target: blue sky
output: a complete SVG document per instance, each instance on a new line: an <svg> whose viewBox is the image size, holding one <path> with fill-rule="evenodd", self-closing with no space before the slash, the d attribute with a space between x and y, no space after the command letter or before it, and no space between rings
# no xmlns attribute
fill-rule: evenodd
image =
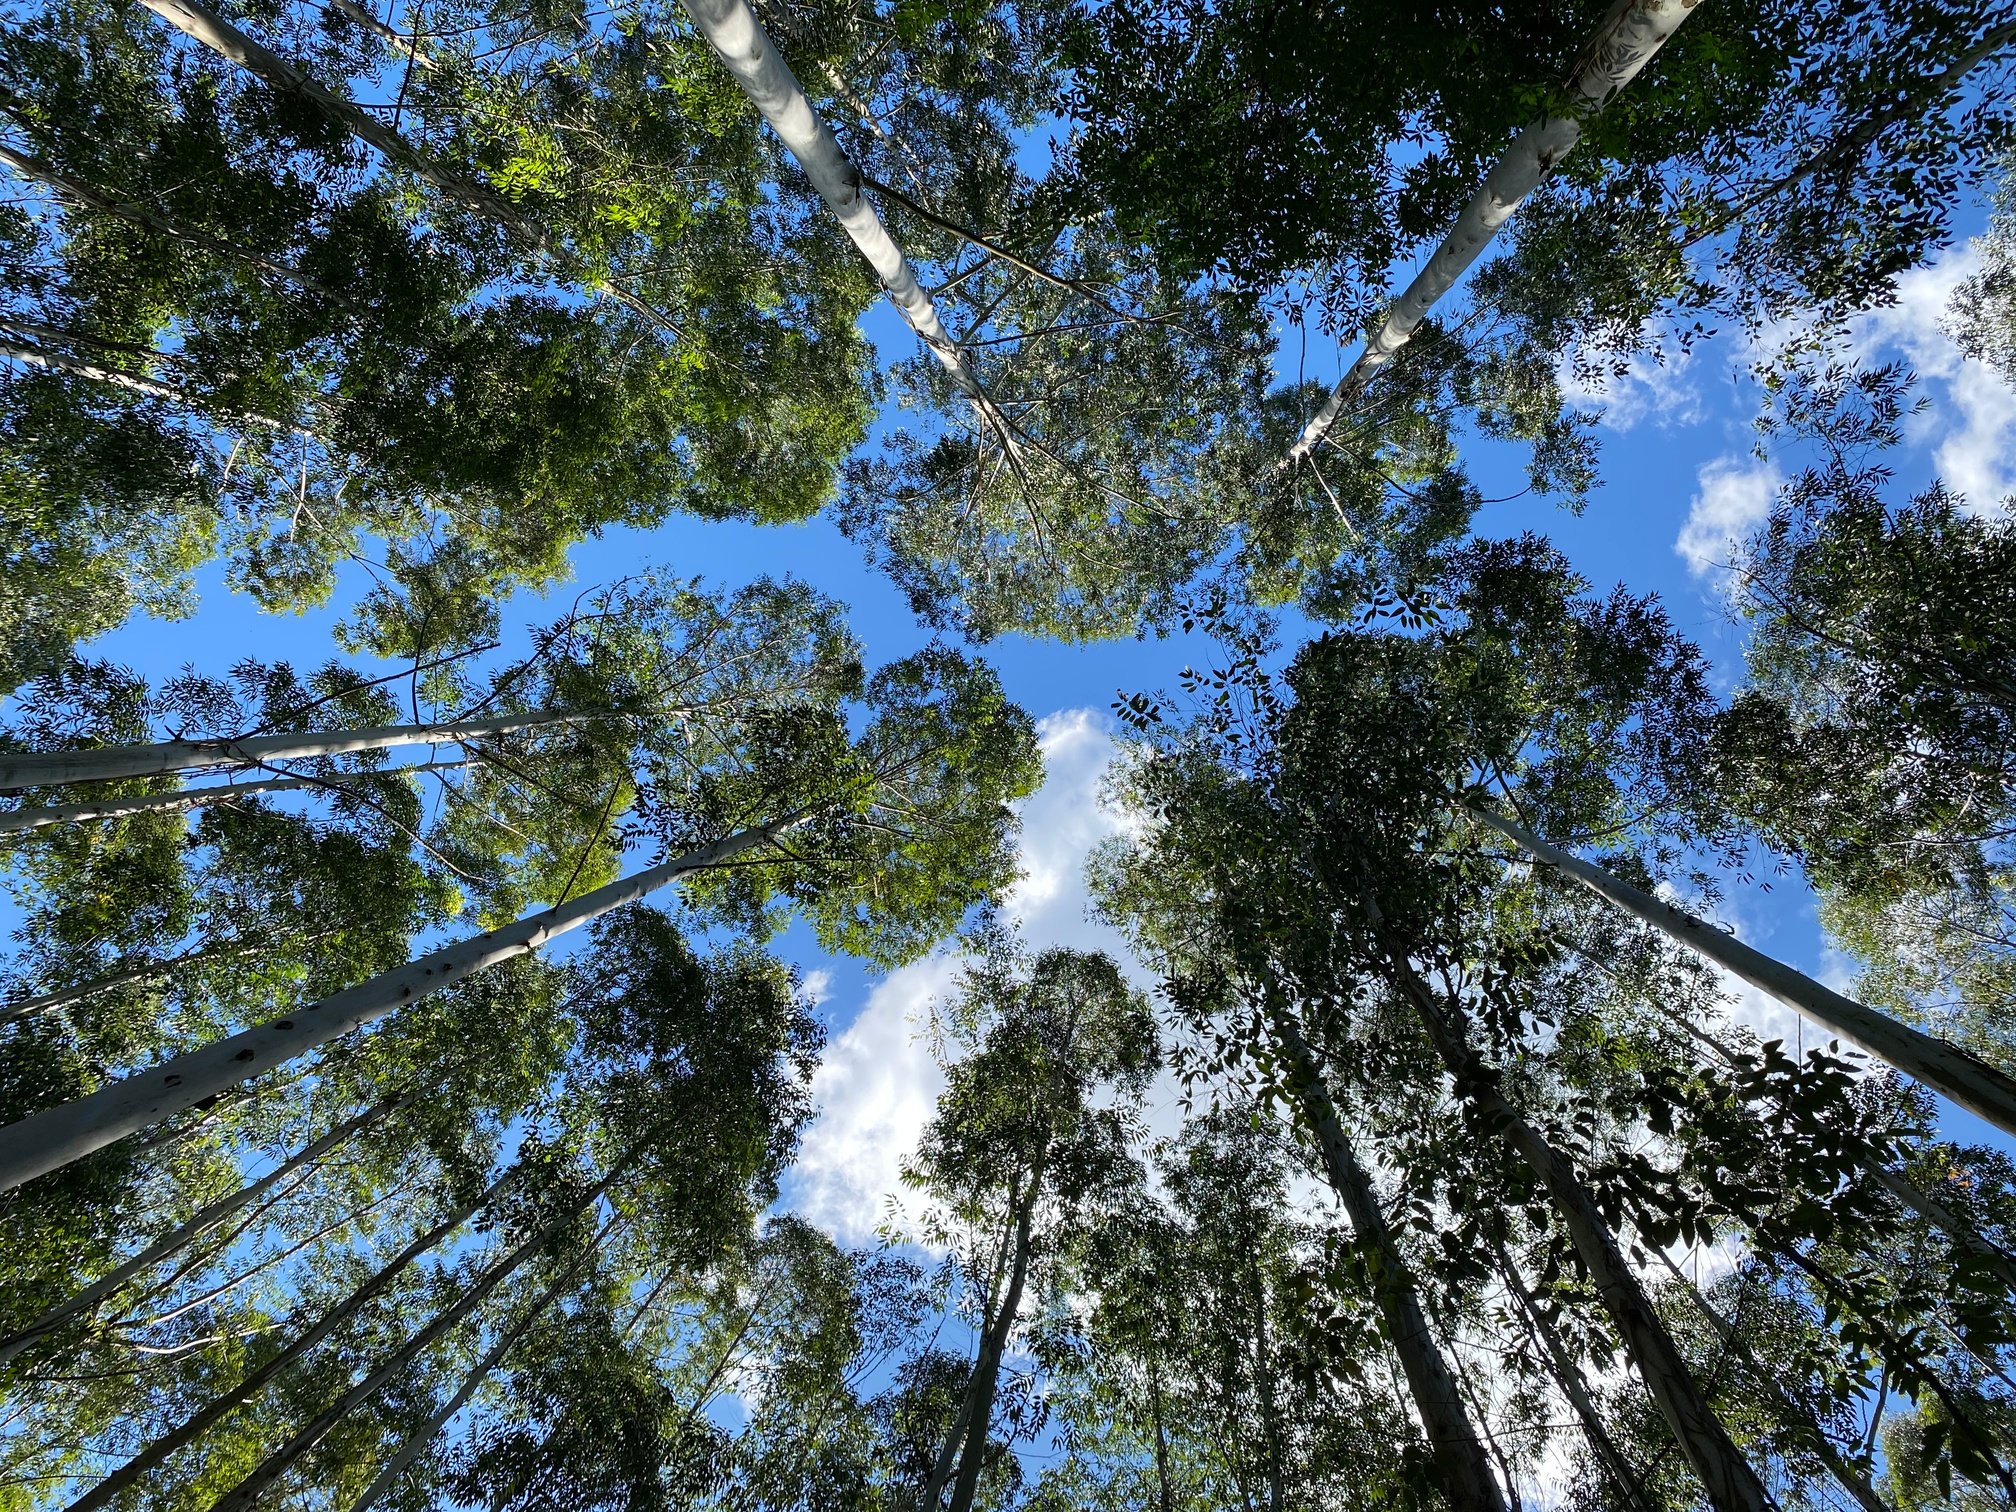
<svg viewBox="0 0 2016 1512"><path fill-rule="evenodd" d="M1756 395L1742 338L1728 332L1681 358L1635 363L1629 376L1577 401L1601 415L1602 482L1579 518L1528 498L1485 508L1476 524L1488 536L1531 529L1551 535L1600 590L1615 582L1658 593L1709 654L1726 689L1741 675L1741 631L1725 611L1721 572L1727 540L1757 521L1789 463L1753 456ZM940 958L873 980L852 962L825 958L797 928L779 944L820 994L834 1039L819 1090L827 1109L786 1196L847 1239L866 1238L895 1179L896 1163L926 1116L941 1081L914 1029L933 996L949 988L953 967ZM1184 662L1208 660L1210 646L1180 638L1071 646L1011 636L984 648L1014 698L1041 720L1052 780L1025 813L1026 880L1013 903L1029 942L1119 947L1111 935L1084 919L1082 854L1112 823L1096 809L1098 777L1112 749L1108 706L1119 691L1171 687ZM928 639L895 591L828 520L766 528L676 519L650 532L615 531L574 551L575 584L516 600L505 612L511 629L552 616L577 589L651 565L732 585L762 574L796 574L852 606L852 622L875 664L903 655ZM1927 406L1898 465L1906 488L1940 472L1985 508L2016 488L2016 395L1979 364L1964 361L1936 327L1951 288L1970 264L1964 240L1904 283L1897 304L1858 323L1854 349L1867 359L1905 358L1921 373ZM263 616L224 589L215 567L202 574L199 613L183 623L134 622L90 648L156 678L186 664L214 672L247 655L314 665L331 655L330 631L364 581L353 571L330 607L299 617ZM1755 943L1841 984L1845 964L1826 952L1796 877L1767 890L1733 887L1722 916ZM907 354L914 339L885 304L870 312L866 330L888 357ZM1328 378L1353 354L1312 335L1306 359L1309 377ZM1283 364L1304 361L1293 336L1284 341ZM1764 1013L1763 1020L1795 1038L1789 1019ZM1488 458L1482 479L1488 497L1495 491ZM1953 1133L1978 1133L1972 1120L1958 1120Z"/></svg>

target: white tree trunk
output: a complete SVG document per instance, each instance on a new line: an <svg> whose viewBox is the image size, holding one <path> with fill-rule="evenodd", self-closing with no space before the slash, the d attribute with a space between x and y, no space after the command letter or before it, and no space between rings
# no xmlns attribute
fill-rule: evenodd
<svg viewBox="0 0 2016 1512"><path fill-rule="evenodd" d="M0 1364L4 1364L41 1337L91 1310L135 1277L189 1243L221 1225L227 1219L364 1128L413 1100L413 1094L404 1093L385 1099L335 1126L264 1176L212 1202L103 1277L0 1342Z"/></svg>
<svg viewBox="0 0 2016 1512"><path fill-rule="evenodd" d="M179 406L200 411L208 407L199 397L175 386L142 376L105 368L0 332L0 357L49 371L66 373L151 398L161 399ZM298 435L312 437L313 433L266 416L233 411L231 418L275 430L286 430Z"/></svg>
<svg viewBox="0 0 2016 1512"><path fill-rule="evenodd" d="M175 1114L466 977L534 950L581 924L683 878L761 848L790 826L785 820L738 833L501 928L446 946L270 1023L248 1029L0 1129L0 1191L10 1190Z"/></svg>
<svg viewBox="0 0 2016 1512"><path fill-rule="evenodd" d="M0 835L63 824L115 819L146 813L181 812L254 794L307 789L323 790L375 776L463 769L475 764L474 759L420 763L373 772L340 773L318 778L275 777L205 788L88 803L30 807L0 813Z"/></svg>
<svg viewBox="0 0 2016 1512"><path fill-rule="evenodd" d="M944 329L929 294L922 288L905 256L862 193L860 173L845 154L745 0L681 0L688 15L798 163L877 276L892 302L989 426L1012 447L1012 431L982 388L965 353Z"/></svg>
<svg viewBox="0 0 2016 1512"><path fill-rule="evenodd" d="M1285 469L1300 462L1318 445L1344 408L1407 343L1431 308L1459 281L1521 204L1580 140L1583 121L1598 115L1610 98L1636 76L1692 12L1699 0L1624 0L1606 18L1578 61L1567 87L1577 107L1575 116L1548 118L1526 128L1498 160L1430 260L1391 307L1385 321L1278 466Z"/></svg>
<svg viewBox="0 0 2016 1512"><path fill-rule="evenodd" d="M415 745L456 743L554 725L591 716L543 712L477 720L251 736L0 756L0 791L255 765L285 760L332 756Z"/></svg>
<svg viewBox="0 0 2016 1512"><path fill-rule="evenodd" d="M2016 1080L1950 1043L1926 1034L1836 992L1689 913L1663 901L1538 838L1512 822L1481 808L1467 810L1473 817L1514 842L1536 860L1563 871L1599 895L1825 1028L2009 1133L2016 1133Z"/></svg>

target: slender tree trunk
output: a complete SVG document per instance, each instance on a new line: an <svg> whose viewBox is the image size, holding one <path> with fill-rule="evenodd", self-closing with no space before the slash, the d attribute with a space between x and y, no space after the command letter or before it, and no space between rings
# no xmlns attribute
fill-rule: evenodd
<svg viewBox="0 0 2016 1512"><path fill-rule="evenodd" d="M1384 322L1279 465L1283 470L1300 462L1318 445L1351 398L1361 391L1410 339L1430 310L1464 275L1522 203L1579 141L1585 121L1598 115L1613 95L1630 83L1687 18L1699 0L1622 0L1607 16L1577 62L1567 86L1577 112L1571 118L1552 117L1525 128L1499 159L1430 260L1390 309Z"/></svg>
<svg viewBox="0 0 2016 1512"><path fill-rule="evenodd" d="M1379 1204L1371 1181L1343 1129L1319 1065L1289 1013L1270 1004L1271 1027L1289 1056L1293 1088L1317 1140L1330 1186L1343 1203L1359 1242L1373 1262L1375 1296L1430 1444L1440 1484L1453 1512L1506 1512L1504 1499L1489 1465L1481 1438L1470 1420L1451 1369L1431 1335L1417 1293Z"/></svg>
<svg viewBox="0 0 2016 1512"><path fill-rule="evenodd" d="M144 1271L223 1224L230 1217L346 1141L413 1100L413 1094L403 1093L384 1099L332 1128L263 1177L209 1204L93 1284L49 1310L26 1327L0 1340L0 1365L13 1358L39 1338L90 1311Z"/></svg>
<svg viewBox="0 0 2016 1512"><path fill-rule="evenodd" d="M342 15L384 41L391 49L410 62L431 71L439 67L434 59L421 47L416 39L401 33L387 24L355 0L327 0L327 8Z"/></svg>
<svg viewBox="0 0 2016 1512"><path fill-rule="evenodd" d="M1610 902L1744 980L1828 1030L2009 1133L2016 1134L2016 1080L1954 1045L1926 1034L1840 994L1685 911L1652 896L1482 808L1467 811L1480 822L1513 841L1536 860L1564 872Z"/></svg>
<svg viewBox="0 0 2016 1512"><path fill-rule="evenodd" d="M559 256L545 230L491 188L448 170L415 145L355 103L311 79L296 66L243 33L198 0L141 0L147 7L189 37L257 77L270 88L304 97L357 137L467 209L503 228L547 260ZM585 282L592 291L619 304L641 318L676 335L681 333L666 317L629 292L598 279Z"/></svg>
<svg viewBox="0 0 2016 1512"><path fill-rule="evenodd" d="M1539 1177L1567 1229L1581 1261L1689 1466L1696 1472L1717 1512L1766 1512L1771 1505L1764 1486L1714 1414L1626 1261L1594 1198L1575 1169L1498 1090L1498 1078L1469 1044L1467 1019L1458 1003L1442 1003L1415 971L1404 950L1387 937L1377 902L1367 893L1360 898L1380 942L1392 982L1414 1009L1461 1097L1469 1101L1485 1123Z"/></svg>
<svg viewBox="0 0 2016 1512"><path fill-rule="evenodd" d="M1248 1288L1253 1317L1255 1344L1254 1375L1260 1401L1266 1450L1269 1512L1283 1512L1285 1501L1285 1485L1280 1441L1277 1399L1268 1337L1265 1294L1258 1268L1257 1254L1250 1251L1247 1257Z"/></svg>
<svg viewBox="0 0 2016 1512"><path fill-rule="evenodd" d="M388 1288L412 1262L438 1245L496 1195L512 1175L508 1171L477 1198L464 1204L415 1239L290 1344L173 1429L152 1441L135 1457L73 1503L68 1512L92 1512L112 1504L157 1466L252 1398L263 1387L356 1316L365 1305Z"/></svg>
<svg viewBox="0 0 2016 1512"><path fill-rule="evenodd" d="M950 1512L970 1512L983 1460L1003 1355L1018 1316L1031 1256L1033 1216L1039 1197L1046 1156L1040 1152L1034 1163L1016 1220L1014 1252L1007 1286L997 1314L982 1340L976 1367L966 1437L952 1491Z"/></svg>
<svg viewBox="0 0 2016 1512"><path fill-rule="evenodd" d="M284 760L316 758L418 745L459 743L595 717L568 712L543 711L476 720L273 734L0 756L0 793L32 788L258 765Z"/></svg>
<svg viewBox="0 0 2016 1512"><path fill-rule="evenodd" d="M265 1493L301 1456L311 1451L351 1411L373 1397L426 1350L463 1321L561 1228L595 1204L628 1164L635 1148L578 1201L555 1215L477 1277L464 1294L422 1327L376 1368L295 1433L212 1507L210 1512L251 1512ZM575 1267L598 1247L608 1230L606 1225L574 1259Z"/></svg>
<svg viewBox="0 0 2016 1512"><path fill-rule="evenodd" d="M1014 431L981 387L966 354L944 329L931 298L861 190L862 177L813 108L805 92L745 0L681 0L688 15L792 155L878 277L892 302L984 421L1013 453Z"/></svg>
<svg viewBox="0 0 2016 1512"><path fill-rule="evenodd" d="M176 813L260 793L313 789L326 790L373 777L461 769L477 764L475 758L428 762L370 772L339 773L324 777L272 777L227 785L74 804L26 807L0 813L0 834L16 833L50 826L124 818L146 813Z"/></svg>
<svg viewBox="0 0 2016 1512"><path fill-rule="evenodd" d="M22 178L41 183L72 204L133 224L162 236L211 251L308 290L360 316L371 314L367 307L313 278L295 265L257 253L223 237L215 236L170 216L129 203L70 176L50 164L0 143L0 162Z"/></svg>
<svg viewBox="0 0 2016 1512"><path fill-rule="evenodd" d="M268 1024L249 1029L0 1129L0 1192L11 1189L169 1117L468 976L530 952L583 923L676 881L765 847L795 821L778 821L733 835L503 927L448 945Z"/></svg>
<svg viewBox="0 0 2016 1512"><path fill-rule="evenodd" d="M1517 1304L1526 1332L1542 1349L1551 1366L1551 1371L1582 1425L1584 1433L1631 1512L1652 1512L1641 1482L1610 1435L1595 1404L1588 1393L1581 1372L1539 1310L1502 1243L1496 1247L1501 1275Z"/></svg>
<svg viewBox="0 0 2016 1512"><path fill-rule="evenodd" d="M202 960L225 959L253 954L276 941L270 939L249 943L226 941L202 946L144 965L105 975L77 985L13 1002L0 1008L0 1025L74 1005L133 983L157 979L169 975L178 967ZM306 938L321 938L326 932L318 932Z"/></svg>
<svg viewBox="0 0 2016 1512"><path fill-rule="evenodd" d="M1153 1343L1150 1341L1148 1367L1155 1446L1160 1512L1174 1512L1173 1494L1169 1469L1168 1445L1162 1391Z"/></svg>
<svg viewBox="0 0 2016 1512"><path fill-rule="evenodd" d="M1682 1292L1709 1325L1725 1348L1736 1353L1787 1424L1799 1431L1810 1448L1864 1512L1893 1512L1876 1492L1867 1475L1851 1464L1821 1427L1779 1385L1775 1369L1758 1360L1731 1322L1709 1303L1671 1258L1662 1249L1659 1256Z"/></svg>
<svg viewBox="0 0 2016 1512"><path fill-rule="evenodd" d="M361 1496L352 1505L349 1512L368 1512L463 1408L512 1349L572 1279L593 1248L585 1250L498 1338L469 1372L445 1405L409 1435Z"/></svg>
<svg viewBox="0 0 2016 1512"><path fill-rule="evenodd" d="M208 400L181 388L148 377L107 368L0 332L0 357L49 371L64 373L201 412L211 410ZM312 438L312 432L268 416L244 412L216 412L227 418Z"/></svg>

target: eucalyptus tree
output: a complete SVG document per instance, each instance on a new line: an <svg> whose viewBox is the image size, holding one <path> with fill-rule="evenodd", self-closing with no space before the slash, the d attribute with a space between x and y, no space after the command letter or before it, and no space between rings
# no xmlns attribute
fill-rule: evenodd
<svg viewBox="0 0 2016 1512"><path fill-rule="evenodd" d="M828 946L892 964L926 947L1012 877L1010 801L1032 789L1040 768L1028 717L1004 700L992 671L938 648L884 668L859 688L858 729L850 729L844 688L827 688L825 697L738 709L688 743L691 763L666 762L664 779L639 792L638 823L667 859L497 929L444 946L340 991L16 1122L0 1138L15 1153L5 1181L10 1188L187 1110L469 975L530 952L574 927L677 881L706 916L765 933L795 908Z"/></svg>
<svg viewBox="0 0 2016 1512"><path fill-rule="evenodd" d="M711 64L644 14L588 49L569 48L510 10L443 16L430 67L401 79L377 36L334 9L276 13L244 35L219 16L195 28L230 52L274 65L263 83L144 12L92 5L50 5L8 35L7 164L32 192L9 231L30 276L0 320L44 357L6 380L6 451L22 545L9 559L8 610L24 632L14 682L136 605L176 611L191 566L224 552L236 583L278 608L326 599L336 565L377 537L392 575L419 586L442 576L442 552L494 593L554 578L571 541L610 524L650 524L676 509L759 520L801 519L822 503L835 462L865 428L864 347L849 329L864 294L803 217L755 192L767 149L738 119L710 107ZM331 95L327 81L379 79L398 100L393 122L347 137L368 115ZM685 77L692 110L668 113L664 80ZM607 291L610 307L589 307L570 291L581 283Z"/></svg>
<svg viewBox="0 0 2016 1512"><path fill-rule="evenodd" d="M972 1302L975 1354L954 1414L919 1492L919 1506L965 1512L974 1505L1001 1409L1004 1356L1023 1323L1024 1306L1041 1294L1067 1230L1126 1181L1131 1163L1127 1145L1145 1089L1158 1064L1155 1027L1146 1005L1109 959L1056 948L1023 960L1006 940L990 939L944 1012L953 1032L970 1051L947 1068L948 1086L904 1171L906 1179L931 1201L927 1231L954 1250ZM1011 1446L1021 1432L1011 1413L1001 1432Z"/></svg>

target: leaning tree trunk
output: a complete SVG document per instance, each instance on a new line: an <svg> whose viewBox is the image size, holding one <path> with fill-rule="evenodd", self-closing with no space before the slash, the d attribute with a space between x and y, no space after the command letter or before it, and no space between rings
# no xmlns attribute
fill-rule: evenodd
<svg viewBox="0 0 2016 1512"><path fill-rule="evenodd" d="M219 237L157 211L129 203L63 172L53 165L0 143L0 162L19 176L42 184L68 203L138 226L155 234L215 253L301 287L361 316L370 314L369 308L320 282L294 264L267 257L226 238Z"/></svg>
<svg viewBox="0 0 2016 1512"><path fill-rule="evenodd" d="M254 75L274 90L307 99L348 131L467 209L495 223L530 246L541 258L554 259L557 255L545 231L490 188L442 167L419 148L354 102L311 79L296 66L243 33L198 0L140 0L148 8L195 41ZM676 335L681 334L664 316L633 294L600 280L591 280L586 286L649 322Z"/></svg>
<svg viewBox="0 0 2016 1512"><path fill-rule="evenodd" d="M548 1218L500 1260L485 1268L458 1300L429 1321L375 1369L307 1423L210 1508L210 1512L251 1512L266 1492L301 1456L313 1450L350 1411L371 1399L427 1349L462 1322L561 1228L594 1205L627 1167L641 1145L622 1157L581 1199ZM577 1268L598 1246L607 1231L606 1225L572 1261Z"/></svg>
<svg viewBox="0 0 2016 1512"><path fill-rule="evenodd" d="M1431 1335L1418 1296L1378 1202L1373 1185L1344 1132L1317 1061L1289 1014L1270 1006L1272 1029L1288 1053L1292 1086L1318 1142L1329 1184L1343 1203L1360 1244L1373 1256L1376 1299L1430 1444L1441 1487L1453 1512L1505 1512L1505 1502L1449 1366Z"/></svg>
<svg viewBox="0 0 2016 1512"><path fill-rule="evenodd" d="M1599 114L1610 98L1631 82L1692 12L1699 0L1620 0L1585 48L1567 84L1576 115L1549 118L1525 128L1499 159L1432 257L1388 312L1387 317L1279 465L1283 470L1302 461L1321 441L1344 408L1408 342L1430 310L1460 280L1522 203L1581 139L1583 122Z"/></svg>
<svg viewBox="0 0 2016 1512"><path fill-rule="evenodd" d="M1482 808L1470 808L1471 816L1514 842L1536 860L1567 873L1595 893L1899 1071L1927 1085L2007 1133L2016 1134L2016 1080L1948 1042L1929 1035L1844 996L1685 911L1656 898L1532 834L1516 824Z"/></svg>
<svg viewBox="0 0 2016 1512"><path fill-rule="evenodd" d="M1502 1278L1515 1301L1528 1336L1540 1346L1549 1363L1551 1371L1576 1414L1591 1445L1632 1512L1652 1512L1640 1480L1610 1434L1593 1399L1589 1395L1579 1367L1540 1312L1534 1298L1526 1288L1509 1253L1501 1243L1496 1249Z"/></svg>
<svg viewBox="0 0 2016 1512"><path fill-rule="evenodd" d="M93 1309L138 1275L220 1225L236 1213L358 1133L414 1100L412 1093L403 1093L384 1099L332 1128L266 1175L210 1203L96 1282L44 1313L28 1325L0 1341L0 1365L9 1361L40 1338Z"/></svg>
<svg viewBox="0 0 2016 1512"><path fill-rule="evenodd" d="M148 398L158 399L200 412L212 407L202 396L152 378L103 367L0 331L0 357L52 372L59 372L114 387ZM314 433L269 416L240 411L220 412L224 417L275 430L282 430L310 438Z"/></svg>
<svg viewBox="0 0 2016 1512"><path fill-rule="evenodd" d="M570 712L542 711L476 720L231 737L0 756L0 791L259 765L282 760L326 757L415 745L458 743L594 717Z"/></svg>
<svg viewBox="0 0 2016 1512"><path fill-rule="evenodd" d="M150 1442L139 1454L72 1504L67 1512L92 1512L112 1504L179 1449L194 1442L213 1425L235 1411L273 1379L354 1318L365 1305L389 1286L407 1266L442 1242L499 1192L512 1175L508 1171L476 1198L464 1204L415 1239L299 1337L173 1429Z"/></svg>
<svg viewBox="0 0 2016 1512"><path fill-rule="evenodd" d="M1894 1512L1875 1491L1867 1475L1852 1465L1809 1413L1797 1405L1779 1384L1774 1368L1758 1360L1732 1323L1709 1303L1664 1250L1659 1250L1660 1258L1682 1291L1711 1328L1724 1348L1737 1354L1786 1424L1795 1430L1828 1471L1865 1512Z"/></svg>
<svg viewBox="0 0 2016 1512"><path fill-rule="evenodd" d="M1411 1005L1456 1088L1481 1119L1540 1179L1570 1235L1578 1256L1686 1460L1701 1481L1716 1512L1767 1512L1771 1504L1762 1482L1717 1419L1625 1259L1600 1207L1574 1167L1498 1089L1498 1077L1469 1044L1466 1016L1458 1003L1443 1004L1415 971L1404 949L1386 937L1382 912L1368 892L1360 900L1378 937L1392 983Z"/></svg>
<svg viewBox="0 0 2016 1512"><path fill-rule="evenodd" d="M59 825L123 818L141 814L182 812L259 793L315 789L325 790L375 777L462 769L475 764L474 758L413 764L374 771L346 772L323 777L273 777L206 788L73 804L27 807L0 813L0 835Z"/></svg>
<svg viewBox="0 0 2016 1512"><path fill-rule="evenodd" d="M467 1403L507 1355L577 1273L580 1265L593 1251L589 1247L494 1341L493 1345L473 1366L445 1405L411 1433L351 1508L349 1512L365 1512L379 1501Z"/></svg>
<svg viewBox="0 0 2016 1512"><path fill-rule="evenodd" d="M252 954L281 938L302 938L298 936L282 936L260 942L224 941L199 946L170 957L105 975L79 984L0 1005L0 1025L83 1002L125 986L170 976L177 968L202 960L223 959ZM324 938L325 930L307 938Z"/></svg>
<svg viewBox="0 0 2016 1512"><path fill-rule="evenodd" d="M535 950L569 930L676 881L766 846L795 821L777 821L728 837L501 928L448 945L267 1024L248 1029L0 1129L0 1191L7 1191L230 1089L266 1068L281 1064L473 974Z"/></svg>
<svg viewBox="0 0 2016 1512"><path fill-rule="evenodd" d="M929 293L923 289L904 254L863 195L861 175L812 106L803 89L745 0L682 0L687 14L800 166L879 279L892 302L958 388L1012 454L1015 448L1015 432L982 388L965 353L944 328Z"/></svg>
<svg viewBox="0 0 2016 1512"><path fill-rule="evenodd" d="M1008 1283L997 1315L981 1341L969 1403L966 1436L953 1486L949 1512L970 1512L977 1489L997 1389L1001 1362L1020 1308L1031 1252L1031 1230L1046 1158L1040 1155L1032 1167L1028 1185L1016 1217L1014 1251Z"/></svg>

